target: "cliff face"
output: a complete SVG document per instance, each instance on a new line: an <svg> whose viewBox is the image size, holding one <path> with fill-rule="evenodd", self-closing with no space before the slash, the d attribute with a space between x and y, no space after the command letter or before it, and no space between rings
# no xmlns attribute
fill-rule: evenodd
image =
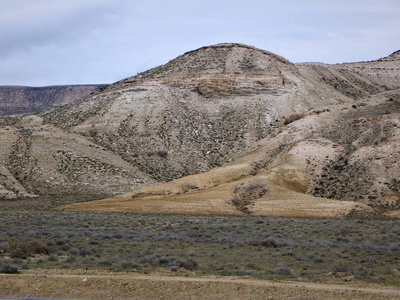
<svg viewBox="0 0 400 300"><path fill-rule="evenodd" d="M226 176L217 182L231 182L233 199L236 187L225 173L212 172L215 167L246 164L244 177L264 174L271 191L274 186L319 199L341 199L360 202L371 206L395 208L399 197L397 183L399 168L388 165L397 149L399 133L397 129L400 80L400 63L395 54L386 59L369 62L335 65L309 63L293 64L279 56L263 50L240 44L219 44L188 52L164 65L120 81L69 105L34 116L22 116L2 119L0 155L0 163L7 172L8 184L2 183L5 191L21 195L17 188L7 188L11 179L23 187L28 194L84 194L90 197L102 197L205 172ZM166 189L162 192L169 195L205 191L214 185L200 184L189 181L185 188ZM379 152L385 154L379 159L383 166L378 168L369 159ZM259 197L269 197L267 192Z"/></svg>

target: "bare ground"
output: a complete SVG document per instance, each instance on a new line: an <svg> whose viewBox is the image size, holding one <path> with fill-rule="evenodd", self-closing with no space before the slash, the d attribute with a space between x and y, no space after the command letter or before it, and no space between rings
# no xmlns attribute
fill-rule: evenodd
<svg viewBox="0 0 400 300"><path fill-rule="evenodd" d="M21 274L13 275L0 274L0 297L27 298L90 299L353 299L400 299L400 289L365 285L347 285L272 281L247 279L232 277L171 277L151 275L126 274L89 273L85 271L37 270L28 270Z"/></svg>

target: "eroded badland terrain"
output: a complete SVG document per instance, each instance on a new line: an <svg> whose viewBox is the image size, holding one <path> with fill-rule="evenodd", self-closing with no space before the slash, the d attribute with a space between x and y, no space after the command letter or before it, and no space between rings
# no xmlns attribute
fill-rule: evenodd
<svg viewBox="0 0 400 300"><path fill-rule="evenodd" d="M164 65L104 87L70 104L33 114L9 115L0 118L0 204L5 212L26 208L57 208L59 214L95 212L196 214L201 215L235 215L252 219L264 216L327 218L360 217L400 217L400 51L374 61L330 65L319 63L293 63L273 53L242 44L218 44L188 52ZM366 251L398 251L390 237L392 247L362 248ZM75 280L67 274L61 280ZM206 285L208 279L195 284ZM209 295L210 299L219 299L217 295ZM236 298L246 297L238 292ZM172 287L175 281L164 284ZM312 248L314 244L301 245ZM393 271L390 276L399 276Z"/></svg>
<svg viewBox="0 0 400 300"><path fill-rule="evenodd" d="M279 56L253 47L237 44L220 44L188 52L164 65L108 86L72 104L38 114L2 117L0 121L0 196L7 199L35 196L49 196L87 200L115 197L97 202L83 203L64 207L75 210L239 214L310 216L342 216L352 213L375 213L398 214L400 194L399 170L400 146L399 140L400 130L400 61L398 52L376 61L331 65L316 63L294 64Z"/></svg>

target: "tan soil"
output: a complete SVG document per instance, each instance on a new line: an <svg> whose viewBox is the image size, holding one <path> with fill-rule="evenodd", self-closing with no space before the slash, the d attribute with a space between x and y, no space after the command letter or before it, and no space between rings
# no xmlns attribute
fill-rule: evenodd
<svg viewBox="0 0 400 300"><path fill-rule="evenodd" d="M87 274L77 271L73 274L69 271L49 270L32 270L16 275L0 274L0 297L84 299L350 299L355 300L360 299L400 299L400 289L375 286L365 286L295 282L277 282L229 277L176 277L152 276L133 274Z"/></svg>
<svg viewBox="0 0 400 300"><path fill-rule="evenodd" d="M248 176L251 170L249 164L232 164L200 174L189 176L166 183L149 187L110 198L102 200L66 205L59 208L63 210L84 211L108 211L150 213L208 214L230 214L235 215L246 214L233 205L232 200L235 196L234 192L236 187L258 179L275 178L270 174L254 176ZM267 193L260 198L254 200L248 207L247 212L254 215L278 216L315 217L342 217L356 211L368 212L373 210L356 202L334 200L316 197L297 192L275 184L271 182Z"/></svg>
<svg viewBox="0 0 400 300"><path fill-rule="evenodd" d="M394 218L400 218L400 210L395 210L393 211L386 212L382 215Z"/></svg>

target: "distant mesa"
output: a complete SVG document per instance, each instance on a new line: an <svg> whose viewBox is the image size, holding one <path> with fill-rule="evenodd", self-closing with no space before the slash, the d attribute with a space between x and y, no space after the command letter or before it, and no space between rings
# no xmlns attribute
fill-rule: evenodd
<svg viewBox="0 0 400 300"><path fill-rule="evenodd" d="M65 85L61 86L32 87L20 86L0 86L0 116L7 115L39 112L74 102L100 89L103 85Z"/></svg>

